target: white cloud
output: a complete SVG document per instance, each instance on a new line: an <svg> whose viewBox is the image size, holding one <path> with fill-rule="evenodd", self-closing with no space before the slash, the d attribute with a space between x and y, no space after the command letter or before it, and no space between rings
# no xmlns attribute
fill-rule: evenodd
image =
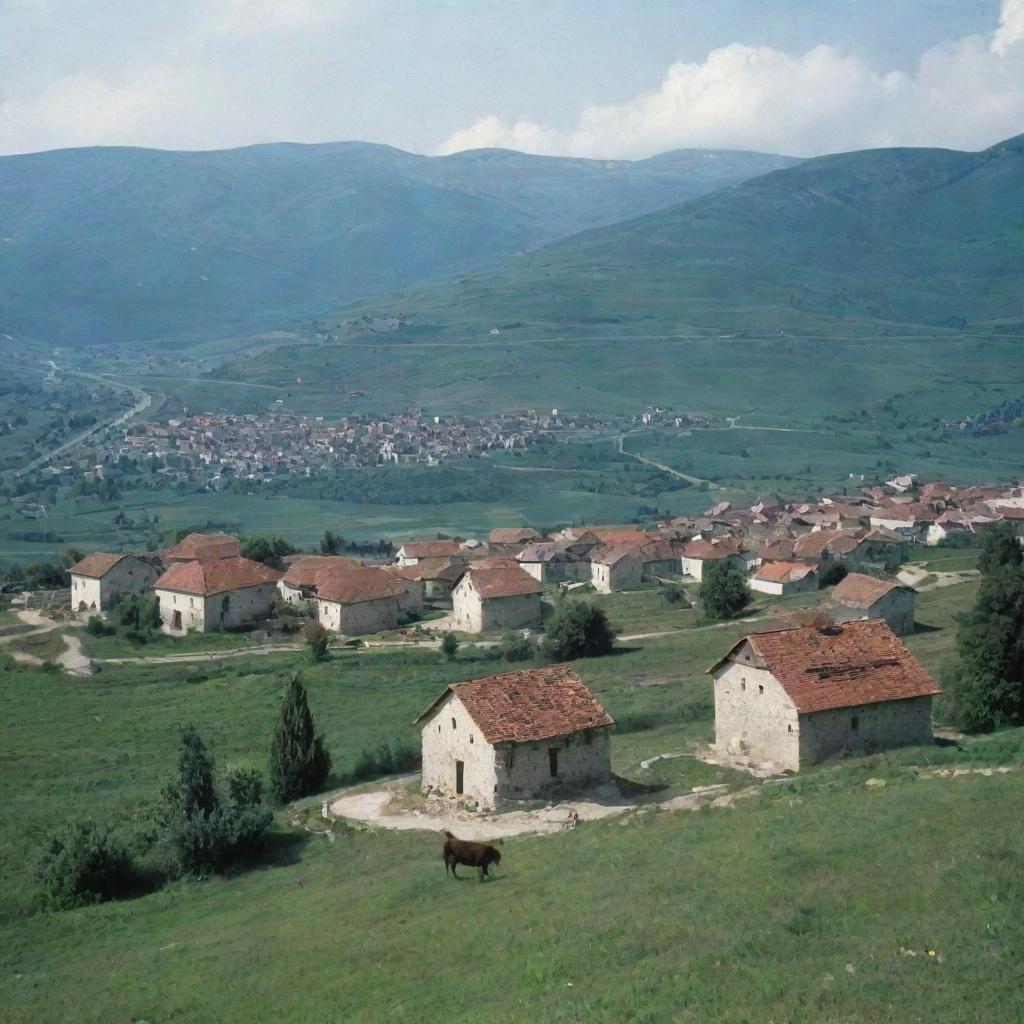
<svg viewBox="0 0 1024 1024"><path fill-rule="evenodd" d="M561 131L529 119L508 123L492 114L449 136L438 148L439 153L496 146L538 153L609 158L634 158L681 147L758 149L804 155L890 145L942 145L958 148L980 148L1024 130L1024 0L1002 0L999 25L989 40L976 36L943 44L924 53L915 73L879 72L860 59L823 44L795 57L777 49L734 44L713 50L702 63L671 64L658 88L621 103L585 107L571 131Z"/></svg>

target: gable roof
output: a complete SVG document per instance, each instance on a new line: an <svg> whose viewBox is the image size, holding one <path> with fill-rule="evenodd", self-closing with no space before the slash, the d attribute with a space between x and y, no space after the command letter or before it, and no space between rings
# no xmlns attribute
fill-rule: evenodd
<svg viewBox="0 0 1024 1024"><path fill-rule="evenodd" d="M317 577L322 573L358 568L360 564L353 560L342 556L316 555L302 555L292 559L282 579L283 583L293 588L303 588L317 585Z"/></svg>
<svg viewBox="0 0 1024 1024"><path fill-rule="evenodd" d="M592 564L613 566L628 558L632 558L638 561L642 561L639 547L634 545L620 545L606 544L590 551L588 557Z"/></svg>
<svg viewBox="0 0 1024 1024"><path fill-rule="evenodd" d="M539 595L544 590L538 581L512 560L504 563L490 564L479 563L468 567L461 578L466 578L482 599L494 599L521 596Z"/></svg>
<svg viewBox="0 0 1024 1024"><path fill-rule="evenodd" d="M882 619L866 619L824 628L808 626L750 635L736 642L709 671L714 673L738 647L748 643L783 688L800 714L940 694L939 686L907 650Z"/></svg>
<svg viewBox="0 0 1024 1024"><path fill-rule="evenodd" d="M794 545L794 554L799 558L820 558L827 550L835 554L848 554L857 548L861 541L861 532L854 530L822 530L802 535L796 539Z"/></svg>
<svg viewBox="0 0 1024 1024"><path fill-rule="evenodd" d="M406 557L414 558L443 557L449 557L460 554L461 549L460 542L453 540L435 540L431 541L412 541L401 544L398 550Z"/></svg>
<svg viewBox="0 0 1024 1024"><path fill-rule="evenodd" d="M172 564L164 574L159 577L153 585L154 590L168 590L204 596L209 596L230 591L239 590L276 582L281 574L262 563L240 557L230 557L204 561L183 561Z"/></svg>
<svg viewBox="0 0 1024 1024"><path fill-rule="evenodd" d="M610 727L614 722L572 669L564 664L514 672L450 685L416 720L417 726L428 719L450 694L458 698L488 743L529 742L565 735L585 729Z"/></svg>
<svg viewBox="0 0 1024 1024"><path fill-rule="evenodd" d="M95 552L86 556L68 570L69 574L100 579L124 558L129 556L122 554L117 554L102 552Z"/></svg>
<svg viewBox="0 0 1024 1024"><path fill-rule="evenodd" d="M222 532L206 534L193 532L189 534L166 552L166 558L172 560L208 560L240 556L240 543L238 539Z"/></svg>
<svg viewBox="0 0 1024 1024"><path fill-rule="evenodd" d="M780 583L797 582L816 571L814 567L802 563L782 562L773 562L762 565L754 575L754 579L766 582L776 582Z"/></svg>
<svg viewBox="0 0 1024 1024"><path fill-rule="evenodd" d="M317 596L319 600L346 605L401 596L407 591L405 581L382 568L362 566L351 566L341 568L324 570L317 577Z"/></svg>
<svg viewBox="0 0 1024 1024"><path fill-rule="evenodd" d="M885 580L859 573L850 573L833 588L831 597L833 601L849 606L864 609L868 609L893 590L912 591L912 588L904 586L895 581Z"/></svg>
<svg viewBox="0 0 1024 1024"><path fill-rule="evenodd" d="M559 544L551 541L527 545L516 557L519 562L538 562L542 563L563 562L577 562L582 561L581 557L575 554Z"/></svg>

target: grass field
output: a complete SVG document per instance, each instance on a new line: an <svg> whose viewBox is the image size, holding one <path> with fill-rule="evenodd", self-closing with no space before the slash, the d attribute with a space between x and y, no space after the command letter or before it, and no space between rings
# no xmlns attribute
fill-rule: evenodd
<svg viewBox="0 0 1024 1024"><path fill-rule="evenodd" d="M832 762L725 810L670 814L656 809L561 835L507 840L499 878L490 885L444 881L436 837L423 833L341 831L335 843L277 825L267 867L228 878L176 883L135 900L60 913L42 912L34 902L31 866L47 829L67 817L97 816L130 825L144 817L174 756L176 723L196 723L222 767L265 764L266 741L285 674L297 657L275 655L211 666L106 668L88 680L17 668L4 660L0 788L7 811L0 835L4 1021L81 1021L497 1021L1017 1021L1024 1012L1024 842L1015 822L1024 806L1024 774L919 780L914 766L1020 764L1024 759L1024 730L960 744ZM622 727L613 740L615 771L666 794L733 775L681 757L641 769L640 760L712 737L711 694L705 668L743 628L735 624L633 644L617 656L577 664L582 675ZM335 655L326 665L304 667L312 705L340 771L348 770L362 748L384 740L415 739L410 720L447 682L495 671L493 662L444 662L433 652ZM921 595L919 618L927 627L908 642L933 672L949 648L953 616L971 600L972 583ZM870 777L885 779L883 789L865 789Z"/></svg>

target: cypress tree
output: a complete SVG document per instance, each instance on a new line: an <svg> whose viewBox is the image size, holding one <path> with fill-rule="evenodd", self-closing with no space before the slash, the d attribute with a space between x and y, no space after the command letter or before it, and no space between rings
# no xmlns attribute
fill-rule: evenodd
<svg viewBox="0 0 1024 1024"><path fill-rule="evenodd" d="M163 794L168 806L167 811L168 818L191 819L201 814L210 815L218 808L218 800L214 784L212 759L207 752L205 745L194 726L190 725L182 729L180 750L176 776L164 787Z"/></svg>
<svg viewBox="0 0 1024 1024"><path fill-rule="evenodd" d="M307 694L299 673L294 673L281 703L271 742L270 759L270 782L273 793L279 801L286 802L316 791L326 779L331 767L331 756L324 746L322 735L316 734L312 715L309 708Z"/></svg>

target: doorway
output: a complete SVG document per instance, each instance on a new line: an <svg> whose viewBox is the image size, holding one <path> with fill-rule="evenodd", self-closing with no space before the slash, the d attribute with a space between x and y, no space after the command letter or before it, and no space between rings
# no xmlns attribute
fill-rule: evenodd
<svg viewBox="0 0 1024 1024"><path fill-rule="evenodd" d="M557 777L558 773L558 756L559 752L558 748L549 748L548 752L549 764L549 768L551 777Z"/></svg>
<svg viewBox="0 0 1024 1024"><path fill-rule="evenodd" d="M460 760L456 760L455 764L456 770L456 794L461 796L464 792L464 762Z"/></svg>
<svg viewBox="0 0 1024 1024"><path fill-rule="evenodd" d="M180 610L174 610L172 618L172 628L176 630L182 630L182 618Z"/></svg>

